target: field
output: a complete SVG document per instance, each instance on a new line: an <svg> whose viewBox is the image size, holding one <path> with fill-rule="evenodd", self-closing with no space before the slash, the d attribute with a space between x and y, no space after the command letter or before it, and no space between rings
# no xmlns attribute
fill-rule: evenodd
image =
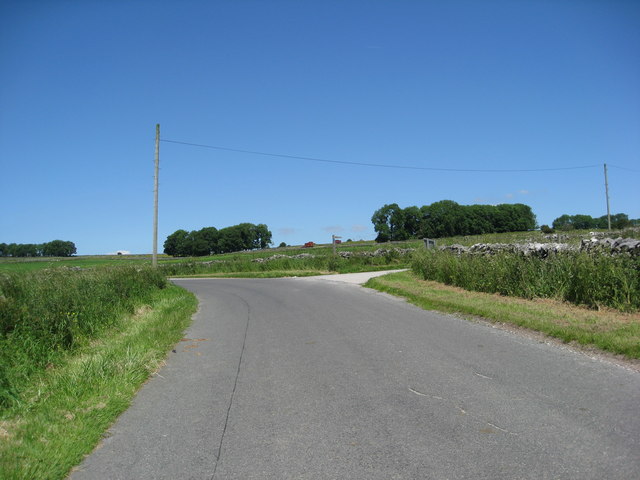
<svg viewBox="0 0 640 480"><path fill-rule="evenodd" d="M489 256L459 255L437 249L427 250L421 240L394 243L350 242L339 245L335 256L331 244L310 248L288 247L195 258L159 257L159 269L150 269L150 255L90 256L49 259L0 259L0 478L62 478L99 440L103 432L128 405L140 384L160 366L168 350L180 339L197 305L194 296L168 283L167 276L264 277L299 276L395 269L410 269L404 272L371 280L366 286L404 297L423 308L461 314L525 328L568 342L620 355L629 360L640 359L640 263L639 258L572 252L542 258L504 253ZM590 232L572 232L549 237L537 232L518 233L437 239L438 246L486 243L560 242L578 245ZM629 231L623 236L638 238L638 231Z"/></svg>
<svg viewBox="0 0 640 480"><path fill-rule="evenodd" d="M176 258L163 255L158 255L158 262L161 270L168 275L241 274L248 276L268 276L268 272L284 272L294 270L302 274L348 273L380 269L384 269L390 265L404 268L409 266L410 258L392 251L379 257L363 256L381 249L391 250L423 247L423 241L395 242L391 244L377 244L373 242L352 242L339 245L337 253L348 251L355 254L352 258L333 257L331 245L321 245L310 248L292 247L277 248L193 258ZM52 259L34 258L13 259L9 258L0 258L0 272L18 272L60 268L75 269L83 269L107 266L120 266L131 265L135 266L150 265L151 255L123 255L121 256L82 256ZM276 255L283 255L287 258L281 258L260 262ZM301 254L310 255L305 258L295 258Z"/></svg>

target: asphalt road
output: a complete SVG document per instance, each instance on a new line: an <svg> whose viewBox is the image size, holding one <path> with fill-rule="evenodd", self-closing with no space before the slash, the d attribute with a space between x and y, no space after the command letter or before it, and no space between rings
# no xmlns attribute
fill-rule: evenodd
<svg viewBox="0 0 640 480"><path fill-rule="evenodd" d="M355 285L323 279L287 279L187 279L174 282L196 293L201 303L194 322L159 374L146 384L100 446L70 478L74 479L614 479L640 479L640 373L563 348L452 316L423 311L400 300Z"/></svg>

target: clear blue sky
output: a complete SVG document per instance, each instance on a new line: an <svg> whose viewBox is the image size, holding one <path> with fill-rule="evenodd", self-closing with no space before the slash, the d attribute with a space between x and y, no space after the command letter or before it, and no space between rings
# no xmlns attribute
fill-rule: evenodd
<svg viewBox="0 0 640 480"><path fill-rule="evenodd" d="M59 1L3 0L0 9L0 242L38 243L59 239L75 241L79 254L101 254L122 250L148 254L152 248L154 129L159 122L163 139L238 149L351 162L467 170L539 169L596 165L584 169L533 172L462 172L398 169L323 163L161 143L159 245L173 230L228 226L243 222L267 223L277 243L329 242L333 233L354 239L373 239L372 213L386 203L420 206L448 198L462 204L526 203L532 207L542 225L565 213L600 216L606 213L603 164L609 164L611 210L640 218L640 2L615 0L472 1Z"/></svg>

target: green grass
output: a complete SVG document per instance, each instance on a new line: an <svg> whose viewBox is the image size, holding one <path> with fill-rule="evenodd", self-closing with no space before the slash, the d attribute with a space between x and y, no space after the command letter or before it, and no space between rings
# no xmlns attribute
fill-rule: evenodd
<svg viewBox="0 0 640 480"><path fill-rule="evenodd" d="M288 276L296 276L321 274L326 273L349 273L390 269L391 268L408 268L411 255L404 255L394 252L378 257L359 256L355 255L349 258L334 257L330 247L319 247L321 248L300 250L247 252L246 254L224 255L212 257L208 260L203 261L192 259L180 262L164 263L160 266L162 272L169 276L236 276L267 277L287 276L283 272L290 272ZM280 258L259 263L253 260L272 256L276 254L285 254L286 258ZM308 253L315 256L312 258L292 258L299 253ZM372 246L368 246L360 252L376 250ZM383 248L379 244L376 248Z"/></svg>
<svg viewBox="0 0 640 480"><path fill-rule="evenodd" d="M123 314L117 328L106 329L99 337L78 347L72 354L60 356L54 364L31 376L29 384L23 387L9 408L2 411L0 417L0 479L62 479L100 440L103 433L121 412L125 410L142 382L160 366L168 351L181 337L197 305L194 296L175 286L169 286L152 292L133 314Z"/></svg>
<svg viewBox="0 0 640 480"><path fill-rule="evenodd" d="M371 279L364 286L405 298L410 302L424 309L463 314L479 317L491 321L511 324L540 332L568 343L573 342L581 345L590 346L615 354L619 354L631 359L640 359L640 313L625 313L605 309L598 311L579 307L555 300L545 299L530 300L477 292L473 292L431 281L424 280L411 272L401 272Z"/></svg>
<svg viewBox="0 0 640 480"><path fill-rule="evenodd" d="M141 305L145 304L154 292L167 287L167 281L161 273L150 268L116 267L81 271L58 269L0 275L0 408L8 406L15 401L24 386L31 384L31 377L49 366L56 365L67 356L101 336L104 331L120 327L124 316L132 313Z"/></svg>
<svg viewBox="0 0 640 480"><path fill-rule="evenodd" d="M609 307L624 311L636 311L640 309L640 259L623 255L612 256L582 252L563 252L544 258L513 253L502 253L491 255L458 254L437 250L423 250L413 255L412 270L423 279L430 280L471 290L527 298L552 298L594 308Z"/></svg>
<svg viewBox="0 0 640 480"><path fill-rule="evenodd" d="M159 255L158 264L171 272L171 265L189 265L196 264L201 273L207 271L213 274L225 272L262 272L282 269L275 266L257 267L251 260L282 254L290 256L306 253L322 258L314 262L303 262L295 260L286 267L300 271L307 267L316 271L327 271L328 263L333 254L332 246L328 244L309 248L293 247L273 248L201 257L189 258L170 257L165 255ZM0 273L22 272L61 268L74 269L88 269L106 266L133 266L140 267L151 264L151 255L106 255L104 256L85 256L50 258L39 257L33 258L14 258L0 257ZM354 242L344 243L338 246L338 251L349 251L357 253L369 252L382 248L420 248L424 244L419 239L410 241L380 244L373 242ZM369 265L381 265L384 261L378 260L371 262L353 260L349 262L341 261L338 265L339 271L362 271ZM228 265L207 266L206 262L223 262ZM176 267L183 270L187 270L192 267ZM408 265L407 259L404 265Z"/></svg>
<svg viewBox="0 0 640 480"><path fill-rule="evenodd" d="M609 305L628 310L638 309L638 263L606 257L567 257L542 264L528 259L474 257L466 260L443 252L425 252L422 240L389 244L351 242L340 245L337 250L364 253L383 248L417 248L415 256L391 252L381 257L353 256L349 258L334 257L331 244L307 249L292 247L245 252L193 259L160 257L158 270L149 269L150 256L96 256L53 259L0 259L0 479L63 478L100 439L103 432L128 405L140 384L160 365L166 353L180 338L197 306L194 296L167 283L166 276L193 276L261 278L359 272L411 267L422 277L445 275L438 280L502 294L476 293L422 279L410 272L373 279L366 285L405 297L424 308L463 313L533 329L566 341L589 345L632 358L640 358L640 318L637 313L623 314L603 307ZM539 231L522 233L439 239L438 244L502 243L545 240ZM597 312L558 301L559 292L568 292L566 299L601 309ZM586 232L567 233L568 242L577 244ZM253 261L282 253L288 257L264 262ZM301 253L313 254L315 258L292 258ZM533 300L502 296L519 295ZM546 300L535 299L544 296L553 297Z"/></svg>

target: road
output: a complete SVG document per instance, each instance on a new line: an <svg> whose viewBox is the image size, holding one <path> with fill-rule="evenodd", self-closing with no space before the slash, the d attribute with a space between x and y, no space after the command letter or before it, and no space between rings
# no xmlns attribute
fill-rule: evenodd
<svg viewBox="0 0 640 480"><path fill-rule="evenodd" d="M583 479L640 479L640 373L555 345L449 315L423 311L398 299L353 284L337 282L333 279L310 278L270 279L181 279L174 282L196 293L201 303L193 324L159 373L142 388L130 409L121 416L101 445L70 478L74 479Z"/></svg>

